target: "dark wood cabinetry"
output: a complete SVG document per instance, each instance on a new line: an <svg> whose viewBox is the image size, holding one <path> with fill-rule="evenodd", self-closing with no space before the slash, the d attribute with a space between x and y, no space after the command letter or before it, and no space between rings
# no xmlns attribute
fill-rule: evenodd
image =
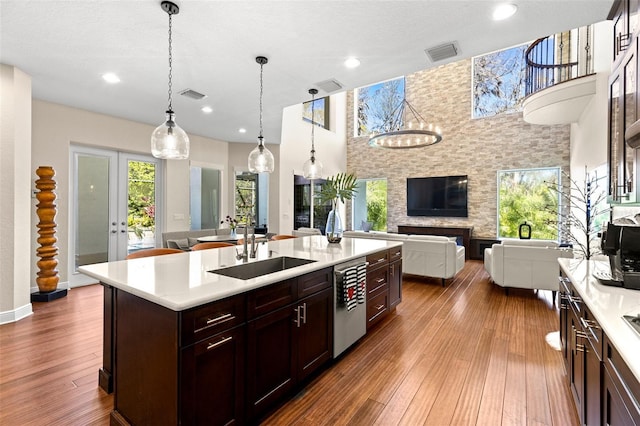
<svg viewBox="0 0 640 426"><path fill-rule="evenodd" d="M321 270L250 292L248 297L250 309L249 316L253 319L248 322L247 369L247 388L248 410L251 418L258 418L292 391L296 385L331 359L333 340L333 293L331 277L332 267Z"/></svg>
<svg viewBox="0 0 640 426"><path fill-rule="evenodd" d="M592 425L604 424L611 425L640 425L640 402L637 398L640 393L640 384L601 328L597 320L575 290L570 280L561 271L560 288L560 327L561 349L567 369L567 374L581 424Z"/></svg>
<svg viewBox="0 0 640 426"><path fill-rule="evenodd" d="M401 302L402 292L402 248L398 247L392 249L381 251L367 256L367 295L366 299L367 307L367 331L382 319Z"/></svg>
<svg viewBox="0 0 640 426"><path fill-rule="evenodd" d="M614 43L613 50L613 64L612 71L609 81L609 125L608 148L609 193L613 202L620 203L638 203L637 172L637 151L634 147L640 137L640 130L638 92L638 31L637 24L638 0L621 0L615 2L609 17L613 22Z"/></svg>

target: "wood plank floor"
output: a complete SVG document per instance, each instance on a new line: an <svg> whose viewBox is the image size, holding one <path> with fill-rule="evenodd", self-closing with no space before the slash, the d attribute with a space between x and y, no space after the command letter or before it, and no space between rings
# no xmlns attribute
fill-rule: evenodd
<svg viewBox="0 0 640 426"><path fill-rule="evenodd" d="M306 388L264 421L263 425L500 425L577 425L578 421L566 378L561 354L546 343L545 335L558 330L558 312L551 299L551 292L514 290L507 296L501 288L490 283L481 261L467 261L464 270L443 288L438 280L404 276L403 300L394 313L333 365L315 378ZM102 291L99 285L72 289L66 298L50 303L35 303L33 316L12 324L0 325L0 425L107 425L114 399L96 386L102 347Z"/></svg>

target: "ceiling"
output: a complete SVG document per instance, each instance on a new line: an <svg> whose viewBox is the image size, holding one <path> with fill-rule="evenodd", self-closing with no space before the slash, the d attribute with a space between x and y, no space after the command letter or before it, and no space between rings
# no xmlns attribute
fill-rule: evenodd
<svg viewBox="0 0 640 426"><path fill-rule="evenodd" d="M231 142L255 142L259 131L259 67L254 57L261 55L268 57L269 63L264 66L264 134L266 143L280 143L282 108L310 100L309 89L326 80L335 79L344 87L331 94L384 80L522 43L557 32L604 20L614 0L514 0L519 12L506 21L493 21L490 14L497 1L489 0L356 1L350 0L243 1L239 0L209 1L177 0L181 12L173 17L173 106L178 124L188 133ZM32 90L34 98L128 119L156 126L163 122L167 103L168 53L168 15L160 8L160 0L115 1L79 0L0 0L0 62L18 67L32 77ZM424 50L453 40L459 47L459 56L433 64ZM186 88L208 95L204 100L193 100L177 94ZM121 83L110 85L100 78L104 72L114 72L121 78ZM360 67L348 70L343 63L350 55L361 59ZM207 115L200 110L203 105L212 106L213 112ZM237 131L242 126L248 130L244 135ZM320 89L319 96L330 94Z"/></svg>

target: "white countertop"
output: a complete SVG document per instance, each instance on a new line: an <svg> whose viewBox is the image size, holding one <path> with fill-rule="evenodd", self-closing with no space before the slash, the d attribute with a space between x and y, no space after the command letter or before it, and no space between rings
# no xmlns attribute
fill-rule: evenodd
<svg viewBox="0 0 640 426"><path fill-rule="evenodd" d="M268 259L270 250L273 257L285 256L315 260L315 262L283 271L262 276L247 280L241 280L209 272L208 271L241 264L242 260L236 260L236 249L242 251L242 246L220 248L81 266L79 271L104 283L143 298L175 311L180 311L304 274L385 249L402 245L401 241L394 241L352 238L343 238L339 244L329 244L325 236L308 236L291 239L274 241L258 244L256 259L249 259L247 263Z"/></svg>
<svg viewBox="0 0 640 426"><path fill-rule="evenodd" d="M609 262L601 261L560 258L559 262L562 269L571 280L573 286L589 309L595 317L605 333L616 348L636 378L640 382L640 337L622 317L624 315L637 315L640 311L640 291L602 285L591 275L595 271L610 271Z"/></svg>

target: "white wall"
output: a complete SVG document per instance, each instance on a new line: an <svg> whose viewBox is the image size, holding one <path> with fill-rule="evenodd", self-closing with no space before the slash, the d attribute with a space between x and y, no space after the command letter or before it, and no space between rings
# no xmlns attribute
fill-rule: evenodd
<svg viewBox="0 0 640 426"><path fill-rule="evenodd" d="M19 69L6 65L0 64L0 250L0 323L15 321L32 313L30 298L30 282L35 282L35 274L30 274L30 265L35 255L34 251L30 250L29 237L31 230L31 222L27 213L31 207L31 186L32 179L30 174L31 154L31 78ZM34 169L34 182L37 177Z"/></svg>
<svg viewBox="0 0 640 426"><path fill-rule="evenodd" d="M288 107L283 110L282 129L280 176L279 232L289 234L293 229L293 209L294 187L293 180L294 174L302 175L303 164L310 157L311 141L311 124L302 119L302 103ZM325 178L347 170L346 151L346 121L347 117L346 110L347 101L346 92L330 96L330 131L316 126L314 139L315 143L316 157L323 165L323 177ZM343 205L342 218L347 222Z"/></svg>
<svg viewBox="0 0 640 426"><path fill-rule="evenodd" d="M35 180L35 169L41 165L52 165L56 173L57 191L57 213L56 217L59 254L59 270L61 283L68 282L70 230L71 189L70 144L77 144L143 154L150 154L150 136L154 126L144 124L34 99L32 111L33 122L32 157L30 164L24 164L25 168L32 171ZM164 197L165 231L189 230L189 161L177 160L166 160L165 165L165 192ZM227 165L229 143L189 134L191 145L190 158L197 159L202 163L207 162ZM31 246L30 253L34 253L37 247L35 227L37 223L34 205L31 209ZM37 272L35 261L31 261L31 277ZM6 178L3 170L2 179Z"/></svg>

